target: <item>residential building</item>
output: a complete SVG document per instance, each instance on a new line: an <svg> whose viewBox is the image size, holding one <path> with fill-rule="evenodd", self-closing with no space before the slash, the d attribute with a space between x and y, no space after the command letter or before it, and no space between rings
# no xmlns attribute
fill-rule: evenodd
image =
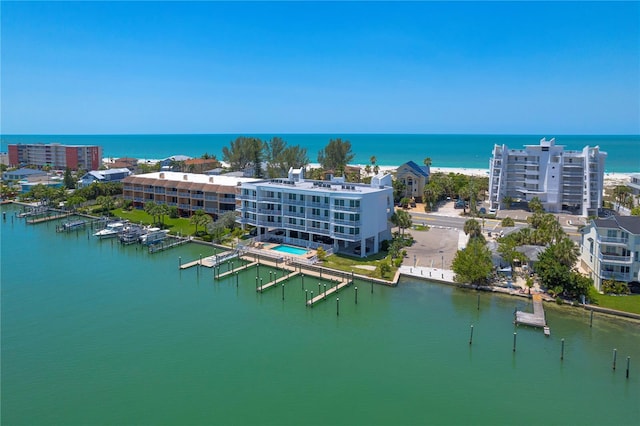
<svg viewBox="0 0 640 426"><path fill-rule="evenodd" d="M7 181L15 180L13 181L24 180L31 181L38 180L43 177L47 177L47 173L41 170L34 169L28 168L21 168L15 170L7 171L2 174L2 180Z"/></svg>
<svg viewBox="0 0 640 426"><path fill-rule="evenodd" d="M197 158L195 159L189 159L184 162L185 170L191 173L205 173L207 170L216 168L220 166L220 162L215 158L211 159L205 159Z"/></svg>
<svg viewBox="0 0 640 426"><path fill-rule="evenodd" d="M630 181L627 185L634 196L640 196L640 173L634 173L630 175Z"/></svg>
<svg viewBox="0 0 640 426"><path fill-rule="evenodd" d="M216 218L223 213L236 210L236 196L241 183L254 181L255 179L232 177L223 175L219 176L209 176L201 174L174 172L156 172L145 174L128 176L123 179L123 199L131 200L136 208L144 208L144 204L152 201L158 204L164 204L177 207L181 216L189 216L198 210L202 210Z"/></svg>
<svg viewBox="0 0 640 426"><path fill-rule="evenodd" d="M182 166L185 161L192 159L193 158L188 156L182 155L175 155L160 161L160 171L187 171Z"/></svg>
<svg viewBox="0 0 640 426"><path fill-rule="evenodd" d="M120 182L126 177L132 175L131 171L127 168L118 168L120 169L112 168L114 169L102 170L93 170L87 173L81 177L78 183L80 188L87 186L95 182L101 183L116 182Z"/></svg>
<svg viewBox="0 0 640 426"><path fill-rule="evenodd" d="M602 205L605 160L607 154L598 147L585 146L581 151L564 150L564 146L555 145L555 138L547 140L543 137L538 145L525 145L524 149L510 149L505 145L495 145L490 163L490 176L489 189L491 209L499 209L503 204L503 200L508 197L515 201L529 201L536 196L540 199L545 210L549 212L567 211L584 216L596 216L598 210Z"/></svg>
<svg viewBox="0 0 640 426"><path fill-rule="evenodd" d="M396 180L404 184L405 188L403 195L406 198L412 198L417 202L422 202L425 185L428 183L430 174L430 166L420 166L413 161L409 161L398 167L396 174Z"/></svg>
<svg viewBox="0 0 640 426"><path fill-rule="evenodd" d="M83 169L88 170L99 169L102 161L102 147L93 145L64 145L56 143L49 144L39 143L34 144L8 144L9 164L11 166L32 165L38 167L49 166L56 169L64 169L68 167L73 170Z"/></svg>
<svg viewBox="0 0 640 426"><path fill-rule="evenodd" d="M391 238L390 219L393 212L393 189L390 175L379 174L373 177L370 185L350 183L346 183L342 177L327 181L304 180L304 169L292 169L288 172L288 179L273 179L242 183L238 203L239 221L243 226L250 225L258 227L257 235L261 236L267 230L282 230L285 242L305 247L316 247L318 243L331 244L336 251L341 249L350 250L363 256L367 253L377 253L382 240Z"/></svg>
<svg viewBox="0 0 640 426"><path fill-rule="evenodd" d="M640 216L622 216L614 215L604 219L594 219L584 228L581 243L580 263L583 270L587 271L592 279L597 290L601 291L603 280L614 280L628 283L640 281L639 273L640 269Z"/></svg>
<svg viewBox="0 0 640 426"><path fill-rule="evenodd" d="M128 157L122 157L114 160L110 162L105 163L106 167L110 169L117 169L126 168L133 172L134 172L137 167L138 161L137 159Z"/></svg>

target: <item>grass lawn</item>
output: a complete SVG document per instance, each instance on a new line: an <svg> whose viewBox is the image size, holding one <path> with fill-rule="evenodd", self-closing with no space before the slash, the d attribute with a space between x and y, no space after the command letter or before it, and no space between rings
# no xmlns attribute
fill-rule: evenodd
<svg viewBox="0 0 640 426"><path fill-rule="evenodd" d="M607 308L633 313L640 314L640 295L615 296L611 295L602 295L598 294L596 297L597 301L597 305L602 307Z"/></svg>
<svg viewBox="0 0 640 426"><path fill-rule="evenodd" d="M169 229L171 234L192 235L195 233L195 226L191 224L189 219L185 218L169 218L167 215L164 220L165 228ZM152 218L149 214L142 210L134 209L130 211L119 209L112 210L113 215L130 221L134 223L141 223L147 225L152 225Z"/></svg>
<svg viewBox="0 0 640 426"><path fill-rule="evenodd" d="M362 258L349 256L342 254L336 254L326 257L322 264L323 267L331 268L348 272L352 271L356 274L367 276L375 278L380 278L389 280L393 278L398 268L392 266L389 274L385 277L380 277L380 272L378 267L382 261L386 260L389 261L390 259L386 252L381 252ZM360 265L365 266L375 267L375 270L372 270L356 267Z"/></svg>

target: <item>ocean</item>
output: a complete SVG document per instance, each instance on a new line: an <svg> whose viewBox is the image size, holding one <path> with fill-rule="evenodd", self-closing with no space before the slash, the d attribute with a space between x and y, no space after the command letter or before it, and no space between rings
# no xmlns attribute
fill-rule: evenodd
<svg viewBox="0 0 640 426"><path fill-rule="evenodd" d="M494 144L505 144L511 148L520 148L526 145L537 145L542 137L556 137L556 143L572 150L581 149L586 145L599 147L608 154L605 166L606 172L625 173L640 172L640 135L502 135L406 134L243 134L267 140L274 136L280 136L290 145L298 145L306 149L311 163L317 163L317 153L328 144L330 139L339 138L350 141L355 156L351 164L369 164L371 156L375 156L380 166L396 166L412 160L421 165L425 157L432 158L432 167L471 168L488 168ZM213 154L222 160L222 149L240 134L174 134L136 135L0 135L0 150L6 152L7 144L25 143L97 144L103 146L103 154L105 158L132 157L137 158L160 159L179 154L198 157L205 153Z"/></svg>
<svg viewBox="0 0 640 426"><path fill-rule="evenodd" d="M2 425L201 425L406 425L429 424L476 425L529 424L636 425L640 416L640 329L636 322L595 314L591 328L588 310L544 304L552 335L546 338L540 329L513 326L513 309L532 310L529 300L485 293L471 291L410 278L391 288L360 280L312 308L305 307L305 289L314 290L319 280L294 276L281 287L259 293L254 289L257 274L267 282L274 268L255 266L215 281L210 268L180 270L177 265L214 254L212 247L192 243L151 255L140 246L121 246L117 240L98 240L87 230L56 234L56 222L29 225L15 216L18 206L1 206L6 215L0 222L1 277L0 298L2 381ZM617 369L611 368L614 347L617 351ZM473 343L469 345L471 324L474 328ZM513 351L514 331L517 335L517 351ZM629 379L626 375L627 356L630 360Z"/></svg>

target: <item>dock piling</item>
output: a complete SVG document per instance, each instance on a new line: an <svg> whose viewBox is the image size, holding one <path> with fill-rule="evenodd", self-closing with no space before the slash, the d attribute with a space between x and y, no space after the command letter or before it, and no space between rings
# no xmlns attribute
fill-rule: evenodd
<svg viewBox="0 0 640 426"><path fill-rule="evenodd" d="M239 279L238 272L235 272L236 280L236 287L238 287L238 283Z"/></svg>
<svg viewBox="0 0 640 426"><path fill-rule="evenodd" d="M326 301L326 296L327 286L325 282L324 287L324 298Z"/></svg>
<svg viewBox="0 0 640 426"><path fill-rule="evenodd" d="M311 300L313 300L313 291L310 292ZM311 305L312 309L313 307L313 302Z"/></svg>
<svg viewBox="0 0 640 426"><path fill-rule="evenodd" d="M630 361L630 356L627 356L627 360L626 375L627 380L629 377Z"/></svg>
<svg viewBox="0 0 640 426"><path fill-rule="evenodd" d="M355 290L355 304L357 304L357 296L358 292L357 294L358 289L356 285Z"/></svg>
<svg viewBox="0 0 640 426"><path fill-rule="evenodd" d="M339 298L336 298L336 311L338 317L339 315Z"/></svg>
<svg viewBox="0 0 640 426"><path fill-rule="evenodd" d="M616 367L617 351L618 350L614 348L613 351L613 363L612 367L615 372Z"/></svg>
<svg viewBox="0 0 640 426"><path fill-rule="evenodd" d="M470 336L469 345L472 345L473 337L474 327L475 326L471 325L470 330Z"/></svg>
<svg viewBox="0 0 640 426"><path fill-rule="evenodd" d="M479 312L480 306L480 294L478 294L477 297L477 309Z"/></svg>
<svg viewBox="0 0 640 426"><path fill-rule="evenodd" d="M281 284L282 290L282 299L284 302L284 283Z"/></svg>
<svg viewBox="0 0 640 426"><path fill-rule="evenodd" d="M563 337L561 340L561 358L560 356L561 362L564 358L564 350L565 340Z"/></svg>
<svg viewBox="0 0 640 426"><path fill-rule="evenodd" d="M304 281L304 274L301 274L302 284L302 290L305 290Z"/></svg>
<svg viewBox="0 0 640 426"><path fill-rule="evenodd" d="M305 306L307 306L308 296L308 290L305 290Z"/></svg>
<svg viewBox="0 0 640 426"><path fill-rule="evenodd" d="M513 335L513 351L515 354L516 350L516 346L517 332L514 332Z"/></svg>

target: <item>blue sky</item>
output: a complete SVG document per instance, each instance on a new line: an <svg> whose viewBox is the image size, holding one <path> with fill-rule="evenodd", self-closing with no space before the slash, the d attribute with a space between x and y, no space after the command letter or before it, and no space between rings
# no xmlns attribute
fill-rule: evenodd
<svg viewBox="0 0 640 426"><path fill-rule="evenodd" d="M109 133L377 133L640 134L640 3L450 2L371 3L367 2L257 2L133 3L123 2L1 2L1 133L80 134Z"/></svg>

